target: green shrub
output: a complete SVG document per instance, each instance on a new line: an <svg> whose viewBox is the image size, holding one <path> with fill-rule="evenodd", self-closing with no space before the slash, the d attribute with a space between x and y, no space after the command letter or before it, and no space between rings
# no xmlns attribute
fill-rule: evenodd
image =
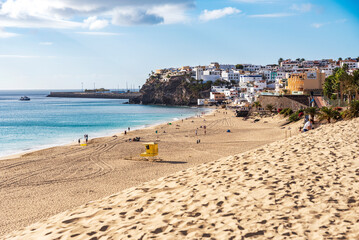
<svg viewBox="0 0 359 240"><path fill-rule="evenodd" d="M266 107L271 113L274 107L272 104L267 104Z"/></svg>
<svg viewBox="0 0 359 240"><path fill-rule="evenodd" d="M340 115L341 119L349 119L350 117L350 115L349 110L345 110L345 111L340 112Z"/></svg>
<svg viewBox="0 0 359 240"><path fill-rule="evenodd" d="M287 109L284 114L285 118L287 116L290 116L293 112L294 111L290 108L287 108Z"/></svg>
<svg viewBox="0 0 359 240"><path fill-rule="evenodd" d="M299 114L298 113L294 113L289 116L289 121L291 122L295 122L299 120L300 120Z"/></svg>
<svg viewBox="0 0 359 240"><path fill-rule="evenodd" d="M340 120L342 115L341 114L340 112L331 107L321 107L319 115L321 120L326 119L329 124L331 121L331 119Z"/></svg>
<svg viewBox="0 0 359 240"><path fill-rule="evenodd" d="M289 109L287 108L282 109L279 113L279 114L283 115L285 113L287 113L285 112Z"/></svg>
<svg viewBox="0 0 359 240"><path fill-rule="evenodd" d="M343 119L341 117L341 113L337 110L333 109L333 119L335 119L337 121Z"/></svg>
<svg viewBox="0 0 359 240"><path fill-rule="evenodd" d="M348 115L349 118L354 118L359 117L359 100L352 100L354 101L350 102L348 110L349 114L348 112L349 117Z"/></svg>

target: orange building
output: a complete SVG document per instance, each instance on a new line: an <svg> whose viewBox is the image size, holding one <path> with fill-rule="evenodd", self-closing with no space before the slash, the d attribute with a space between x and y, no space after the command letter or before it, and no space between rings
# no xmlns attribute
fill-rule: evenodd
<svg viewBox="0 0 359 240"><path fill-rule="evenodd" d="M321 73L318 69L317 71L313 71L304 73L296 73L291 75L288 79L288 84L287 89L291 92L289 93L297 92L310 93L311 91L318 92L322 92L325 79L325 73Z"/></svg>
<svg viewBox="0 0 359 240"><path fill-rule="evenodd" d="M210 92L210 99L218 102L222 102L222 101L226 100L225 94L221 92Z"/></svg>

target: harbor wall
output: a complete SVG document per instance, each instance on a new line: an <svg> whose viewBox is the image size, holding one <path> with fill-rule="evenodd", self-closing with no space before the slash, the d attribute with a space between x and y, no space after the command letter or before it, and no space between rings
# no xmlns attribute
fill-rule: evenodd
<svg viewBox="0 0 359 240"><path fill-rule="evenodd" d="M92 93L86 92L50 92L50 94L46 97L54 97L73 98L99 98L118 99L129 99L129 100L140 97L142 93L137 92L119 93L105 93L95 92L97 93L90 92Z"/></svg>

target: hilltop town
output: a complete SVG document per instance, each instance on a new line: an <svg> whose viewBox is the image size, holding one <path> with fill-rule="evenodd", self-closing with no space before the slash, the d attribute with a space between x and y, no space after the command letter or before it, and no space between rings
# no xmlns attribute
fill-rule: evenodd
<svg viewBox="0 0 359 240"><path fill-rule="evenodd" d="M278 60L278 64L269 64L264 66L251 64L221 64L214 61L207 66L185 66L178 68L171 68L159 69L149 75L148 82L154 80L165 83L171 81L175 77L184 76L187 82L196 85L203 85L210 88L209 99L198 99L198 105L212 104L225 102L230 102L240 105L250 104L256 101L259 96L304 95L312 95L323 96L323 88L326 78L333 74L337 69L342 68L349 74L353 74L355 70L359 69L359 58L350 58L334 60L333 59L311 60L300 59L292 60L290 59L284 60L282 58Z"/></svg>

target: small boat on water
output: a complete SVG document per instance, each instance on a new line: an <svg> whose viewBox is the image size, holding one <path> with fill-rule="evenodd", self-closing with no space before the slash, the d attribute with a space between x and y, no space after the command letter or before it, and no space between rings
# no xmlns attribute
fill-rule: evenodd
<svg viewBox="0 0 359 240"><path fill-rule="evenodd" d="M26 96L21 97L19 100L22 101L30 101L30 98Z"/></svg>

